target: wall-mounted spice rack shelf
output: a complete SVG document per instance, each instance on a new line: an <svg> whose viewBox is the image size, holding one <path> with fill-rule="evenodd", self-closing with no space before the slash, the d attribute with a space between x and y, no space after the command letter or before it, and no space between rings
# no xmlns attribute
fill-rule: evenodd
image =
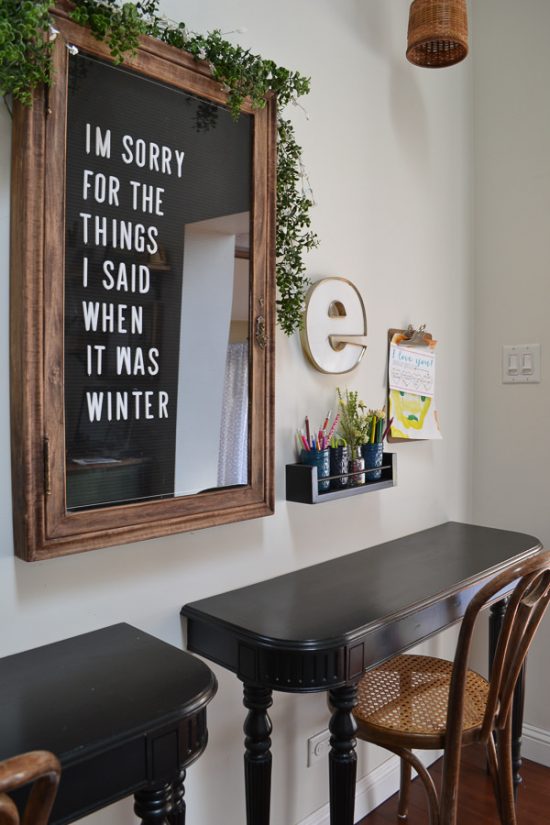
<svg viewBox="0 0 550 825"><path fill-rule="evenodd" d="M286 500L307 504L316 504L388 488L396 485L397 479L396 454L384 452L382 466L378 468L361 470L360 474L366 474L367 481L363 484L356 486L348 486L337 489L330 489L325 492L319 492L317 467L303 464L286 464ZM372 474L381 469L381 477L376 480L368 480L369 474ZM329 476L327 480L334 481L342 476ZM350 478L351 474L346 472L345 477Z"/></svg>

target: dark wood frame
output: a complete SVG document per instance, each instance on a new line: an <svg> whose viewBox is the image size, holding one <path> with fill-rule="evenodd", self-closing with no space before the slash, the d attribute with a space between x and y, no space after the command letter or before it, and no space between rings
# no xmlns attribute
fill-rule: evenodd
<svg viewBox="0 0 550 825"><path fill-rule="evenodd" d="M64 381L63 368L64 320L63 311L65 143L66 126L68 41L94 57L111 60L108 48L68 18L68 4L61 2L53 13L60 32L54 51L54 84L35 93L32 107L14 107L12 175L11 249L11 401L13 518L16 555L29 561L268 515L274 511L273 454L274 325L275 308L274 251L276 171L276 101L270 98L264 110L254 110L245 102L242 110L253 115L253 187L250 314L251 348L249 450L249 485L183 497L67 513L65 502ZM142 38L138 53L124 62L131 69L223 105L228 100L205 63L195 61L190 55L150 38ZM252 336L260 328L263 335Z"/></svg>

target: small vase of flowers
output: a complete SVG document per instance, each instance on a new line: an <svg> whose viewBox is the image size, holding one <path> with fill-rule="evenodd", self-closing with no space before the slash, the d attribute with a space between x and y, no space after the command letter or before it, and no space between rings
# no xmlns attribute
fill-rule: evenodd
<svg viewBox="0 0 550 825"><path fill-rule="evenodd" d="M358 486L365 483L365 475L363 471L365 467L364 459L361 453L361 446L364 442L368 433L368 424L366 416L367 408L363 401L359 399L358 392L346 389L343 394L337 387L339 407L339 434L347 445L349 453L349 486Z"/></svg>
<svg viewBox="0 0 550 825"><path fill-rule="evenodd" d="M385 409L369 409L364 401L360 400L357 391L347 389L343 392L337 387L339 406L339 433L348 445L350 457L350 475L350 484L355 485L362 484L368 481L380 479L383 454L383 436L385 428ZM363 469L371 469L371 472L363 473Z"/></svg>

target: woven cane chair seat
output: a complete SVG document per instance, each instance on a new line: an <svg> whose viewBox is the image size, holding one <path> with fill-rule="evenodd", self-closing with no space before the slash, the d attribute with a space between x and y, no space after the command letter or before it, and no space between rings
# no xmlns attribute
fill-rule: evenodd
<svg viewBox="0 0 550 825"><path fill-rule="evenodd" d="M409 655L400 655L366 673L358 684L358 703L354 711L358 723L407 735L443 736L447 726L447 707L450 681L453 663L442 659L425 656ZM464 710L464 731L475 730L482 725L490 683L474 671L468 671L466 680Z"/></svg>

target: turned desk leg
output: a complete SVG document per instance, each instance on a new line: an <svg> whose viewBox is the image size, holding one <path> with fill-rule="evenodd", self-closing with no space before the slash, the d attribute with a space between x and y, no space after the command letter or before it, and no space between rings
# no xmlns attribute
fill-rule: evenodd
<svg viewBox="0 0 550 825"><path fill-rule="evenodd" d="M167 818L169 825L185 825L186 805L184 797L185 791L184 783L186 775L186 771L182 769L177 778L172 785L172 809Z"/></svg>
<svg viewBox="0 0 550 825"><path fill-rule="evenodd" d="M142 821L143 825L163 825L172 809L172 784L168 782L150 786L134 793L134 811L137 817Z"/></svg>
<svg viewBox="0 0 550 825"><path fill-rule="evenodd" d="M524 707L525 683L525 664L519 676L514 695L512 711L512 754L514 787L516 798L518 788L522 781L520 770L522 762L521 757L521 745ZM489 674L491 671L499 636L509 599L503 599L491 606L489 624Z"/></svg>
<svg viewBox="0 0 550 825"><path fill-rule="evenodd" d="M247 825L269 825L270 809L271 771L272 756L270 751L272 726L267 710L272 704L272 691L267 688L244 684L243 704L249 710L244 724L245 742L245 753L244 758Z"/></svg>
<svg viewBox="0 0 550 825"><path fill-rule="evenodd" d="M144 825L163 825L167 823L171 825L185 825L185 811L184 790L185 770L181 770L175 781L155 784L136 792L134 796L134 812L141 820Z"/></svg>
<svg viewBox="0 0 550 825"><path fill-rule="evenodd" d="M338 688L329 691L329 700L333 713L329 724L331 749L329 755L330 813L330 819L331 825L353 825L356 778L356 756L355 747L356 743L355 734L358 726L351 712L357 703L357 685L353 684Z"/></svg>

